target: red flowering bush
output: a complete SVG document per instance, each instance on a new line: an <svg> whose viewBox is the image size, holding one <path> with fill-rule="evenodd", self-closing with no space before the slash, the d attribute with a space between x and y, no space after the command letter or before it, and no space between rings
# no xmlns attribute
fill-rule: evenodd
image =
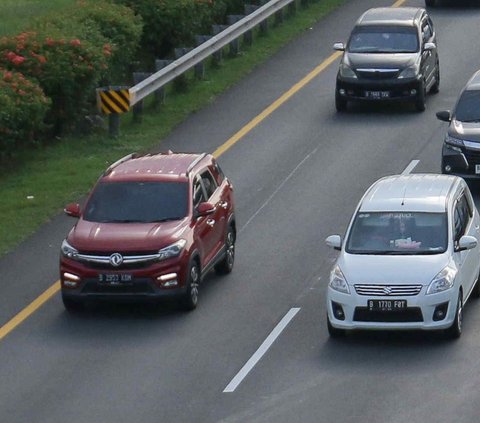
<svg viewBox="0 0 480 423"><path fill-rule="evenodd" d="M29 142L33 141L39 130L42 128L44 119L50 106L50 101L45 95L43 91L38 84L28 79L20 73L0 68L0 158L10 153L19 145L25 145ZM23 63L20 58L12 56L12 60Z"/></svg>
<svg viewBox="0 0 480 423"><path fill-rule="evenodd" d="M48 36L34 32L26 32L13 37L4 37L0 39L0 66L10 70L15 70L29 77L35 78L46 94L52 101L52 107L48 119L49 123L54 124L54 128L57 133L61 132L65 124L72 124L79 113L85 106L88 99L93 93L102 71L107 68L108 60L104 52L89 43L76 38L69 38L53 33Z"/></svg>

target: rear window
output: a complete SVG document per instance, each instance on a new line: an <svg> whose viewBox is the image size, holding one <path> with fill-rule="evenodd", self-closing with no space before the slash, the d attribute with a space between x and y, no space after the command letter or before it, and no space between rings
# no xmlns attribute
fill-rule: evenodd
<svg viewBox="0 0 480 423"><path fill-rule="evenodd" d="M397 212L359 212L354 219L347 242L346 251L353 254L377 254L381 255L410 254L436 254L446 252L448 238L446 213Z"/></svg>
<svg viewBox="0 0 480 423"><path fill-rule="evenodd" d="M480 90L465 90L462 94L457 104L455 112L455 119L464 122L480 122Z"/></svg>
<svg viewBox="0 0 480 423"><path fill-rule="evenodd" d="M354 29L348 42L347 51L354 53L413 53L419 51L419 43L417 29L412 27L376 26L361 26Z"/></svg>
<svg viewBox="0 0 480 423"><path fill-rule="evenodd" d="M110 182L108 183L99 183L96 187L85 207L84 219L88 221L107 223L140 223L157 222L181 219L187 215L188 199L188 182Z"/></svg>

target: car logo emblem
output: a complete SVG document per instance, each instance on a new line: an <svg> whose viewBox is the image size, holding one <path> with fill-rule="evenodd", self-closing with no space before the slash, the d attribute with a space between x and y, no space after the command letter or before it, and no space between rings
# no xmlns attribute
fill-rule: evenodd
<svg viewBox="0 0 480 423"><path fill-rule="evenodd" d="M123 262L123 257L122 255L118 253L115 253L111 255L109 260L112 266L116 267L120 266Z"/></svg>
<svg viewBox="0 0 480 423"><path fill-rule="evenodd" d="M391 287L387 286L386 285L383 289L385 295L391 295L392 291Z"/></svg>

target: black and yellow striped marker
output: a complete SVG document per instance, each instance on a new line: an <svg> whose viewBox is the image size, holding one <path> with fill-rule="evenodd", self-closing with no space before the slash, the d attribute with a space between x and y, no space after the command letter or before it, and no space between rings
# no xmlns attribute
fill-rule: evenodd
<svg viewBox="0 0 480 423"><path fill-rule="evenodd" d="M116 114L125 113L129 111L130 103L130 98L129 89L126 87L109 87L105 88L97 88L97 101L100 112L107 114Z"/></svg>

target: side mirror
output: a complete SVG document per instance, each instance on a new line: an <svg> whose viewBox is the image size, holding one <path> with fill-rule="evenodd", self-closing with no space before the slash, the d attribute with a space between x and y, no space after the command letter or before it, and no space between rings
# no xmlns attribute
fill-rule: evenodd
<svg viewBox="0 0 480 423"><path fill-rule="evenodd" d="M334 42L333 48L334 50L339 51L345 51L345 47L344 43L340 42L336 42L335 44Z"/></svg>
<svg viewBox="0 0 480 423"><path fill-rule="evenodd" d="M452 118L451 111L449 110L443 110L445 111L440 111L436 113L437 120L438 119L442 121L449 122L450 122Z"/></svg>
<svg viewBox="0 0 480 423"><path fill-rule="evenodd" d="M197 206L196 215L198 217L205 216L213 214L215 211L215 205L211 203L207 202L202 202L204 203L200 203L198 207Z"/></svg>
<svg viewBox="0 0 480 423"><path fill-rule="evenodd" d="M341 250L341 245L342 241L340 235L332 235L328 237L327 237L325 241L328 246L332 247L337 250Z"/></svg>
<svg viewBox="0 0 480 423"><path fill-rule="evenodd" d="M475 237L467 235L465 235L460 238L456 251L460 251L472 249L476 247L478 243L477 239Z"/></svg>
<svg viewBox="0 0 480 423"><path fill-rule="evenodd" d="M64 212L68 215L72 217L76 217L76 218L80 217L81 212L80 205L77 203L70 203L65 207Z"/></svg>
<svg viewBox="0 0 480 423"><path fill-rule="evenodd" d="M424 49L426 51L431 51L435 49L436 47L435 43L427 42L426 44L425 42Z"/></svg>

